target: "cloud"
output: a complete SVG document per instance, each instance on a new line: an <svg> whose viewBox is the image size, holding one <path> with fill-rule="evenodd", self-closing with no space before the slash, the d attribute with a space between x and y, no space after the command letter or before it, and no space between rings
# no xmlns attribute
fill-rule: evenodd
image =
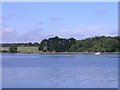
<svg viewBox="0 0 120 90"><path fill-rule="evenodd" d="M104 9L98 9L94 12L97 14L106 14L106 10Z"/></svg>
<svg viewBox="0 0 120 90"><path fill-rule="evenodd" d="M103 24L98 25L92 24L94 25L80 25L69 27L59 29L55 31L48 32L48 30L44 30L44 29L40 27L36 27L36 28L26 32L27 33L22 34L20 33L18 37L17 32L14 28L10 27L6 27L2 29L2 33L4 33L3 37L3 41L6 42L39 42L44 39L46 38L55 37L53 36L58 36L62 38L70 38L72 37L78 39L82 39L90 37L98 36L99 34L99 36L103 35L108 36L114 36L118 35L118 29L117 25L109 24L103 25Z"/></svg>
<svg viewBox="0 0 120 90"><path fill-rule="evenodd" d="M118 25L78 25L80 26L75 26L71 28L64 28L59 30L54 33L54 35L57 35L61 37L65 37L70 38L68 37L73 37L77 39L83 39L89 37L97 36L102 35L109 36L113 36L116 34L112 35L114 34L110 32L117 32L118 31L117 26Z"/></svg>
<svg viewBox="0 0 120 90"><path fill-rule="evenodd" d="M31 42L40 41L41 40L43 35L44 35L43 30L42 28L37 28L33 30L31 30L25 33L18 38L18 41L25 42Z"/></svg>
<svg viewBox="0 0 120 90"><path fill-rule="evenodd" d="M18 35L17 31L13 28L9 27L5 28L3 28L2 31L2 35L1 33L2 38L2 42L33 42L37 41L40 42L43 38L45 34L43 33L43 29L39 27L38 27L33 30L31 30L23 34L19 33Z"/></svg>
<svg viewBox="0 0 120 90"><path fill-rule="evenodd" d="M112 36L117 36L118 35L118 31L114 31L110 33Z"/></svg>
<svg viewBox="0 0 120 90"><path fill-rule="evenodd" d="M70 38L72 37L78 39L82 39L95 36L101 35L110 36L114 36L112 32L118 31L117 30L117 25L77 25L79 26L74 26L70 28L71 27L66 28L62 28L55 31L50 31L52 32L47 33L48 30L44 30L41 28L40 27L29 31L28 32L23 34L23 35L19 37L18 41L21 42L39 42L44 39L46 38L55 37L53 36L58 36L62 38Z"/></svg>
<svg viewBox="0 0 120 90"><path fill-rule="evenodd" d="M2 42L12 42L16 41L17 37L17 33L15 29L11 27L6 27L1 30L1 34L0 34L2 38Z"/></svg>
<svg viewBox="0 0 120 90"><path fill-rule="evenodd" d="M56 22L61 20L61 18L59 17L52 17L50 20L50 22Z"/></svg>
<svg viewBox="0 0 120 90"><path fill-rule="evenodd" d="M16 30L10 27L7 27L2 29L3 34L8 33L15 33L16 31Z"/></svg>

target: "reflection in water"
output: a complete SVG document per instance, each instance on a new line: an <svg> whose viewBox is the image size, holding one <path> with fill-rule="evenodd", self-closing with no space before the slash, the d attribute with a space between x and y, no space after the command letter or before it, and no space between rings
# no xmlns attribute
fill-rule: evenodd
<svg viewBox="0 0 120 90"><path fill-rule="evenodd" d="M77 58L74 56L43 56L43 58Z"/></svg>

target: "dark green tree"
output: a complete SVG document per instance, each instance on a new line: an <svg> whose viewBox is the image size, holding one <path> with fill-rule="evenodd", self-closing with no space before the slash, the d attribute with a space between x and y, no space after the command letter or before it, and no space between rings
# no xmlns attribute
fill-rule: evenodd
<svg viewBox="0 0 120 90"><path fill-rule="evenodd" d="M13 53L17 52L17 45L10 45L9 47L9 51Z"/></svg>
<svg viewBox="0 0 120 90"><path fill-rule="evenodd" d="M75 45L76 40L73 38L68 39L62 38L57 37L59 36L55 36L55 37L47 39L44 39L40 44L40 49L39 50L43 49L41 50L43 51L56 52L64 52L69 51L69 49L74 43Z"/></svg>

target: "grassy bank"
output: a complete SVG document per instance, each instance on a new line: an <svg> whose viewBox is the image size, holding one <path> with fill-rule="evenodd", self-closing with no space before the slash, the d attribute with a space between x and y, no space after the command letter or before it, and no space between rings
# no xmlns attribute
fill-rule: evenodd
<svg viewBox="0 0 120 90"><path fill-rule="evenodd" d="M34 47L30 46L31 47L17 47L18 54L19 53L40 53L40 50L39 52L38 47ZM0 52L4 51L2 52L5 53L3 52L7 53L11 53L9 51L9 47L1 47Z"/></svg>
<svg viewBox="0 0 120 90"><path fill-rule="evenodd" d="M91 53L91 54L94 54L95 52L43 52L38 50L38 47L34 47L34 46L27 46L27 47L18 47L18 50L17 50L18 52L17 53L33 54L32 53L36 53L37 54L38 53L38 54L90 54ZM1 47L0 51L1 53L11 53L11 52L9 52L9 47ZM120 54L120 52L100 52L104 54L108 54L111 53L111 54L118 54L119 53ZM2 51L3 51L3 52ZM5 52L4 52L5 51Z"/></svg>

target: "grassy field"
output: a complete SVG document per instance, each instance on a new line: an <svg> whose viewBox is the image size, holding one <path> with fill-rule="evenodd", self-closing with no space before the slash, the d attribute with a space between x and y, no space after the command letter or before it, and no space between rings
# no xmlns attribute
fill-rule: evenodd
<svg viewBox="0 0 120 90"><path fill-rule="evenodd" d="M34 47L30 46L31 47L17 47L17 51L19 51L21 53L39 53L40 51L39 52L38 47ZM0 51L4 50L2 51L6 50L4 51L9 51L9 47L2 47L1 46Z"/></svg>
<svg viewBox="0 0 120 90"><path fill-rule="evenodd" d="M9 51L9 47L0 47L0 52L3 51Z"/></svg>
<svg viewBox="0 0 120 90"><path fill-rule="evenodd" d="M25 53L39 53L40 51L39 52L38 47L18 47L18 51Z"/></svg>

